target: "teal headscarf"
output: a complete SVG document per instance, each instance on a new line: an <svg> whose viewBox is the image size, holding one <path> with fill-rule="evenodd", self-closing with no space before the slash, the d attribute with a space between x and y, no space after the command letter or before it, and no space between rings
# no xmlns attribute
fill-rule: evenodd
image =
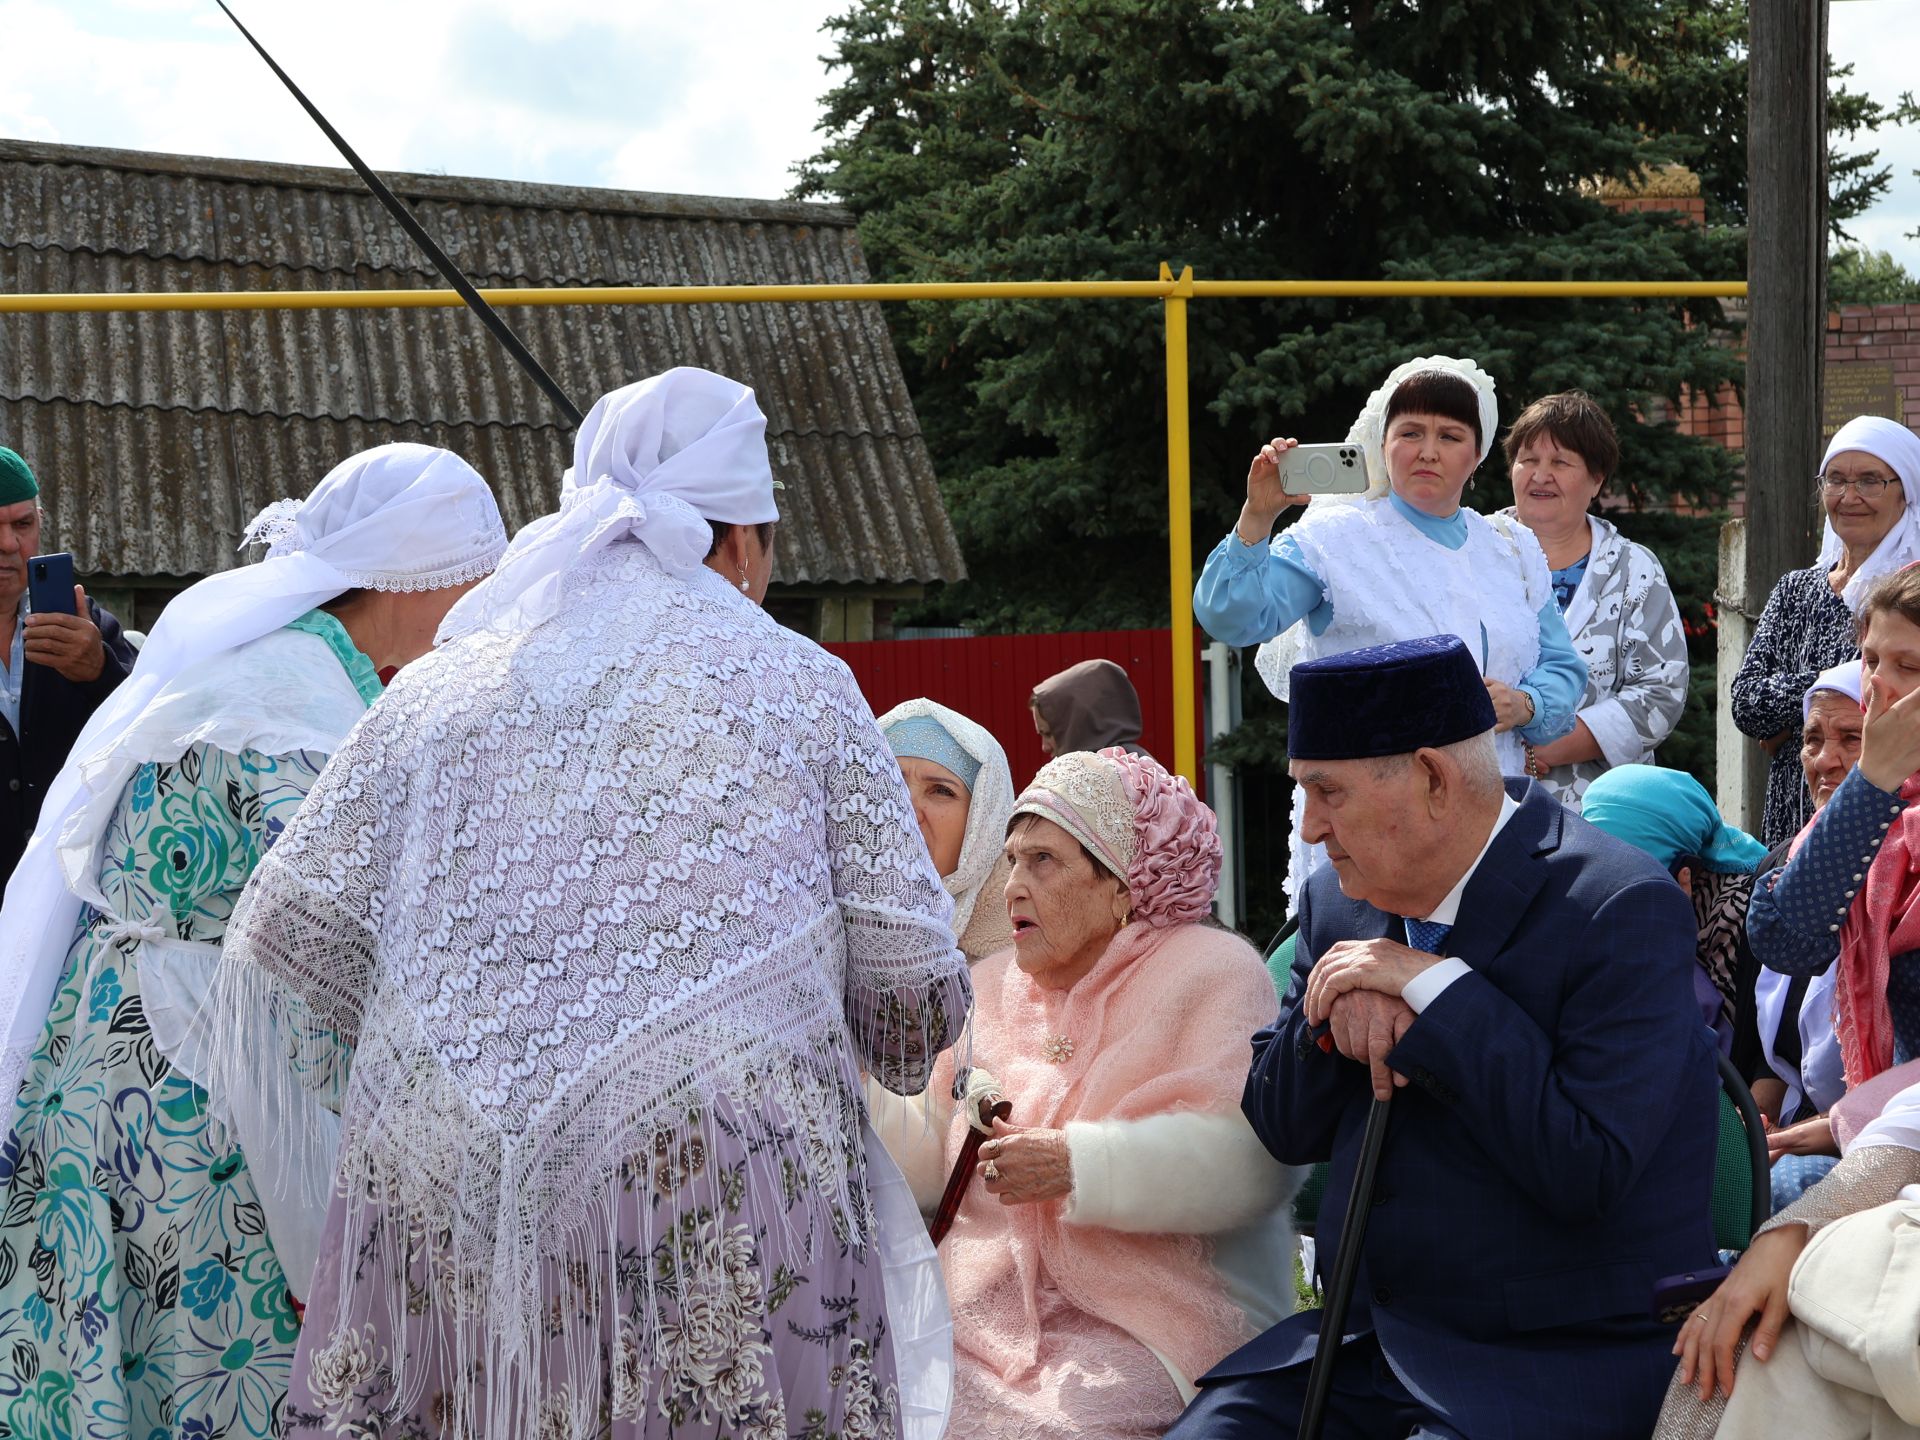
<svg viewBox="0 0 1920 1440"><path fill-rule="evenodd" d="M1582 799L1582 816L1596 827L1639 848L1670 870L1681 856L1696 856L1710 872L1722 874L1752 874L1768 852L1761 842L1745 832L1724 822L1707 790L1691 775L1683 771L1633 764L1611 768L1589 786Z"/></svg>

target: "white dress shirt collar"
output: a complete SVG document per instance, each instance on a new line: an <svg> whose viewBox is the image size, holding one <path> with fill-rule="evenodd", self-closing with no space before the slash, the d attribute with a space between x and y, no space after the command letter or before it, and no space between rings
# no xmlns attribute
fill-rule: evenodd
<svg viewBox="0 0 1920 1440"><path fill-rule="evenodd" d="M1519 805L1511 796L1503 792L1501 807L1485 842L1473 862L1445 897L1427 916L1419 917L1429 923L1448 925L1455 924L1464 892L1482 862L1493 841L1519 809Z"/></svg>

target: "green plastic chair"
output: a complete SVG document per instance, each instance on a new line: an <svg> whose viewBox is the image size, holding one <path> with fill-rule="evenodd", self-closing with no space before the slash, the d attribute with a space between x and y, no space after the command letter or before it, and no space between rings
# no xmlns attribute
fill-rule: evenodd
<svg viewBox="0 0 1920 1440"><path fill-rule="evenodd" d="M1290 983L1292 966L1294 962L1297 936L1289 932L1271 952L1266 963L1277 997L1283 1000Z"/></svg>
<svg viewBox="0 0 1920 1440"><path fill-rule="evenodd" d="M1266 963L1277 997L1283 1001L1290 982L1291 970L1295 956L1298 925L1297 919L1290 916L1269 944Z"/></svg>
<svg viewBox="0 0 1920 1440"><path fill-rule="evenodd" d="M1311 1236L1316 1233L1317 1218L1324 1199L1330 1165L1323 1162L1311 1166L1303 1183L1292 1202L1291 1211L1293 1227L1297 1235Z"/></svg>
<svg viewBox="0 0 1920 1440"><path fill-rule="evenodd" d="M1313 1235L1324 1195L1329 1167L1325 1162L1312 1166L1292 1202L1291 1211L1295 1233L1307 1236ZM1290 983L1297 938L1297 922L1290 917L1270 945L1266 963L1277 998L1283 1000Z"/></svg>
<svg viewBox="0 0 1920 1440"><path fill-rule="evenodd" d="M1716 1247L1727 1250L1743 1251L1771 1211L1770 1165L1761 1115L1743 1078L1727 1057L1717 1054L1721 1087L1715 1161L1710 1208Z"/></svg>

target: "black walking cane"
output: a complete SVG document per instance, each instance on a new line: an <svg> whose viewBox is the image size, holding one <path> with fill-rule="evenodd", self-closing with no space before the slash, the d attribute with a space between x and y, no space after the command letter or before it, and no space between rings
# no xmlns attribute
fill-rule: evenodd
<svg viewBox="0 0 1920 1440"><path fill-rule="evenodd" d="M1315 1354L1310 1368L1308 1390L1297 1434L1298 1440L1319 1440L1325 1420L1325 1412L1369 1217L1377 1171L1389 1121L1391 1100L1376 1098L1371 1101L1346 1212L1343 1219L1332 1279L1323 1300L1322 1318Z"/></svg>

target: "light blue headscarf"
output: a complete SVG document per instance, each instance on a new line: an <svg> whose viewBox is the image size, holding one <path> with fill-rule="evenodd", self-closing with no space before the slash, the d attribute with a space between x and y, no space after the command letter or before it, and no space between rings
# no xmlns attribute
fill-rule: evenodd
<svg viewBox="0 0 1920 1440"><path fill-rule="evenodd" d="M1669 870L1681 856L1697 857L1709 871L1721 874L1753 873L1768 851L1758 839L1725 823L1707 791L1690 773L1637 764L1614 767L1595 780L1583 796L1581 814L1589 823L1647 853Z"/></svg>
<svg viewBox="0 0 1920 1440"><path fill-rule="evenodd" d="M949 729L932 715L916 714L895 720L883 726L883 732L897 758L920 758L940 765L955 775L970 793L974 787L982 761L967 751Z"/></svg>

